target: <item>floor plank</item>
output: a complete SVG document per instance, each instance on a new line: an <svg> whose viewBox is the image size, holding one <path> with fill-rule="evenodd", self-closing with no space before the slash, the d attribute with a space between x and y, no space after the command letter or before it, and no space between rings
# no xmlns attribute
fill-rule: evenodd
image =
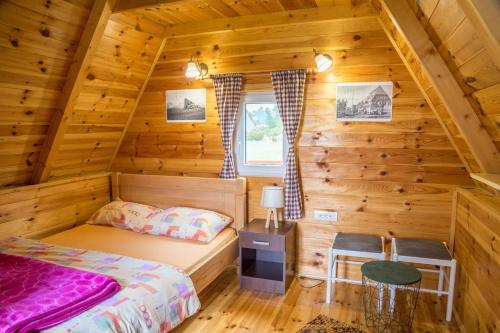
<svg viewBox="0 0 500 333"><path fill-rule="evenodd" d="M295 332L301 328L309 321L319 314L323 314L365 330L361 297L361 286L340 283L336 289L335 300L331 305L325 304L325 284L319 281L307 279L295 279L285 296L240 289L235 267L230 267L209 287L200 296L202 309L194 316L186 321L172 332L179 333L184 332L189 333L206 332L210 333L229 332L254 332L258 333L275 332ZM419 298L415 316L413 332L460 332L455 323L448 324L444 321L446 302L446 298L438 299L435 295L421 294Z"/></svg>

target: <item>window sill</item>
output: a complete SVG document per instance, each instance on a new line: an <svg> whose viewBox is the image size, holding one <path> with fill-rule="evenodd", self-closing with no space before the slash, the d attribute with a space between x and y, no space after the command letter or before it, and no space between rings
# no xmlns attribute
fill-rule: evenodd
<svg viewBox="0 0 500 333"><path fill-rule="evenodd" d="M237 174L238 176L247 177L249 176L254 177L260 177L264 178L267 177L271 177L275 178L276 177L280 177L280 178L284 177L284 172L281 170L274 172L270 171L260 172L254 172L250 171L244 172L246 171L238 172Z"/></svg>

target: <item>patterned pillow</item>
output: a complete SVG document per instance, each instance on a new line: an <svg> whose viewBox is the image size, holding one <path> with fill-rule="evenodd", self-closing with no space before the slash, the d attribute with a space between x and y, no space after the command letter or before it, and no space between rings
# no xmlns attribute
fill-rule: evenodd
<svg viewBox="0 0 500 333"><path fill-rule="evenodd" d="M148 229L148 234L163 235L170 237L207 243L209 242L228 225L232 222L232 218L212 211L186 207L172 207L162 211L162 213L156 215L150 219Z"/></svg>
<svg viewBox="0 0 500 333"><path fill-rule="evenodd" d="M118 201L114 201L101 208L91 216L87 223L97 225L109 225L124 229L129 229L136 232L182 239L191 240L207 243L209 242L228 225L232 222L232 218L212 211L186 207L173 207L163 210L159 208L132 202Z"/></svg>
<svg viewBox="0 0 500 333"><path fill-rule="evenodd" d="M132 202L118 201L114 201L101 208L91 216L87 223L97 225L109 225L124 229L130 229L136 232L147 233L151 227L148 223L152 217L162 212L162 210L155 207Z"/></svg>

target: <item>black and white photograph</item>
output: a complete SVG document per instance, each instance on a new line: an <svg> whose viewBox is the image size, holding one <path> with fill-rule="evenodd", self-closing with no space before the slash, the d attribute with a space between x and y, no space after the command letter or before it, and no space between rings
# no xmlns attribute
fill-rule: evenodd
<svg viewBox="0 0 500 333"><path fill-rule="evenodd" d="M166 122L206 122L206 89L189 89L185 90L166 90Z"/></svg>
<svg viewBox="0 0 500 333"><path fill-rule="evenodd" d="M337 84L336 98L337 102L336 109L337 121L356 121L373 122L392 121L392 98L393 82L359 82L357 83L341 83Z"/></svg>

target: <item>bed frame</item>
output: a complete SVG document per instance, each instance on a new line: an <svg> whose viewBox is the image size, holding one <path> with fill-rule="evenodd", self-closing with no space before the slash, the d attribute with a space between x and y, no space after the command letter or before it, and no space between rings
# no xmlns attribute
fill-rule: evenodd
<svg viewBox="0 0 500 333"><path fill-rule="evenodd" d="M186 206L212 210L233 217L234 221L231 225L235 230L241 229L246 224L246 178L228 179L174 176L131 174L120 173L112 173L112 200L118 199L150 205L162 208L167 208L173 206ZM191 278L198 293L204 289L233 262L238 258L238 237L235 237L231 242L189 272Z"/></svg>

